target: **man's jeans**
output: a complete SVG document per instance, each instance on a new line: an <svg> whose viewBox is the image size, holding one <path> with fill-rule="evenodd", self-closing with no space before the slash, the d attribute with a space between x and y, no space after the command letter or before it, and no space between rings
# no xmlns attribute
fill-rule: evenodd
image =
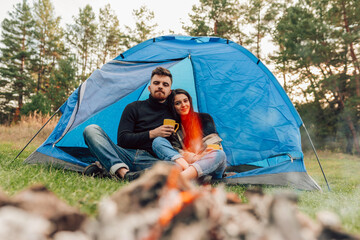
<svg viewBox="0 0 360 240"><path fill-rule="evenodd" d="M139 171L150 167L161 159L156 158L149 153L145 150L135 149L125 149L120 147L114 143L112 141L108 136L103 129L97 125L93 124L86 127L83 133L84 139L86 144L91 152L105 168L109 172L114 175L117 170L121 168L125 168L131 171Z"/></svg>
<svg viewBox="0 0 360 240"><path fill-rule="evenodd" d="M223 173L226 167L226 156L223 150L212 150L201 158L189 166L194 166L198 173L198 177L205 175L210 175L217 179L222 178ZM158 137L153 140L152 148L155 153L160 159L168 161L173 161L181 157L180 153L174 149L171 144L166 138Z"/></svg>

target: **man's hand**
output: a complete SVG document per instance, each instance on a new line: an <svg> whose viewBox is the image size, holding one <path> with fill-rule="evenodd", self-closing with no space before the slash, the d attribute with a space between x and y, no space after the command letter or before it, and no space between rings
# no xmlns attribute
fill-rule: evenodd
<svg viewBox="0 0 360 240"><path fill-rule="evenodd" d="M159 127L149 131L149 135L150 139L153 139L157 137L163 137L165 138L170 136L174 131L174 126L168 125L161 125Z"/></svg>

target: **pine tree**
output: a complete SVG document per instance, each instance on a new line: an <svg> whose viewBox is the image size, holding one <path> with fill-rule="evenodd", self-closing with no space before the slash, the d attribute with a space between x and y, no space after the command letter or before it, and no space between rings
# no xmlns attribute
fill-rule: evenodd
<svg viewBox="0 0 360 240"><path fill-rule="evenodd" d="M35 27L35 34L37 46L37 92L41 91L46 92L50 85L50 76L52 71L56 65L57 61L65 54L65 49L63 39L64 34L60 24L61 17L55 17L55 13L54 8L50 0L37 0L34 4L35 18L36 22Z"/></svg>
<svg viewBox="0 0 360 240"><path fill-rule="evenodd" d="M97 32L98 26L96 22L96 17L91 6L87 4L82 10L80 7L78 16L73 16L75 23L73 24L67 25L67 39L72 46L75 47L78 56L77 59L78 59L81 71L80 79L84 80L86 79L93 69L93 62L96 63L96 56L95 54L97 46Z"/></svg>
<svg viewBox="0 0 360 240"><path fill-rule="evenodd" d="M7 104L11 101L15 101L17 106L14 118L16 122L19 118L20 111L24 103L25 97L28 97L32 91L34 82L31 75L32 63L32 57L34 53L33 37L34 31L34 21L26 0L21 3L16 4L11 12L9 12L9 17L4 19L2 23L2 36L1 59L2 64L0 68L1 83L0 88L3 89L0 97L3 98L4 102L2 111L8 111L7 114L14 110Z"/></svg>
<svg viewBox="0 0 360 240"><path fill-rule="evenodd" d="M69 96L79 85L76 78L76 67L75 58L70 57L59 60L57 68L53 70L50 79L50 87L47 93L47 99L50 100L52 110L55 111L64 103Z"/></svg>
<svg viewBox="0 0 360 240"><path fill-rule="evenodd" d="M133 16L136 22L135 28L133 29L128 26L126 26L128 33L127 40L123 42L128 48L132 47L137 44L156 36L156 29L158 25L157 24L153 22L155 17L154 12L149 9L145 6L142 6L138 9L134 9L133 12Z"/></svg>
<svg viewBox="0 0 360 240"><path fill-rule="evenodd" d="M244 21L247 22L248 26L251 26L253 30L251 30L246 41L246 45L248 45L248 50L253 51L258 58L261 58L260 54L261 52L261 41L266 35L270 31L269 24L270 19L265 18L271 16L268 14L266 14L269 9L271 11L269 1L259 0L248 0L247 4L241 6L241 15L244 16Z"/></svg>
<svg viewBox="0 0 360 240"><path fill-rule="evenodd" d="M336 31L341 39L342 44L346 50L350 58L351 62L351 66L353 69L353 83L354 93L359 99L360 95L360 65L359 54L356 50L356 46L358 46L360 41L360 37L359 33L360 29L360 12L358 7L360 3L360 0L351 0L347 1L343 0L329 0L329 5L331 5L331 9L329 11L329 16L332 20L334 25L338 28L342 28Z"/></svg>
<svg viewBox="0 0 360 240"><path fill-rule="evenodd" d="M331 6L327 15L326 14L327 21L332 21L334 26L338 30L334 31L333 36L338 36L339 40L337 45L342 47L344 55L343 62L347 67L348 70L341 75L338 80L336 90L339 93L338 102L342 109L341 118L346 124L348 128L348 141L347 152L351 153L354 147L357 154L360 154L360 141L358 136L359 134L360 115L360 55L358 50L360 46L360 21L359 0L328 0L328 6Z"/></svg>
<svg viewBox="0 0 360 240"><path fill-rule="evenodd" d="M359 120L359 99L356 93L357 89L356 76L357 78L356 63L352 56L350 43L354 44L354 49L359 46L359 36L350 34L344 22L344 10L337 1L329 0L317 0L304 2L300 1L297 5L288 8L285 15L279 21L276 28L275 40L281 48L276 59L279 65L286 61L290 73L298 75L297 79L292 82L295 87L303 89L304 97L308 99L307 108L303 105L302 109L310 110L315 118L313 130L318 141L328 145L328 139L332 138L339 142L336 147L347 145L347 151L352 152L354 147L356 153L360 154L357 124ZM359 17L355 17L356 9L348 7L347 10L351 20L348 25L353 27L352 32L356 32L360 24ZM344 141L344 137L339 138L343 133L339 130L344 130L346 144L338 144ZM347 3L353 6L358 0L352 0Z"/></svg>
<svg viewBox="0 0 360 240"><path fill-rule="evenodd" d="M99 61L98 68L100 64L104 64L110 59L115 57L118 53L125 49L121 49L121 41L124 36L120 31L119 21L115 13L111 8L110 4L107 4L105 7L100 9L99 14L99 24L98 39L98 43L99 43L97 47L99 51L98 58Z"/></svg>
<svg viewBox="0 0 360 240"><path fill-rule="evenodd" d="M239 21L238 0L200 0L200 6L193 5L192 10L193 12L189 14L190 20L193 24L190 26L183 26L183 28L189 35L196 36L217 36L229 39L237 39L241 44L242 40L241 37L243 34L239 28Z"/></svg>
<svg viewBox="0 0 360 240"><path fill-rule="evenodd" d="M266 1L270 4L266 10L265 14L262 19L264 25L266 25L265 34L271 36L272 40L276 39L276 26L285 13L288 8L293 4L293 0L274 0L272 1ZM288 67L287 62L283 59L281 64L277 64L273 73L282 75L282 79L283 83L282 85L286 93L292 94L291 93L288 88L288 77L287 75L288 71ZM274 61L274 54L270 53L267 57L262 59L273 65ZM285 49L283 45L277 45L281 52Z"/></svg>

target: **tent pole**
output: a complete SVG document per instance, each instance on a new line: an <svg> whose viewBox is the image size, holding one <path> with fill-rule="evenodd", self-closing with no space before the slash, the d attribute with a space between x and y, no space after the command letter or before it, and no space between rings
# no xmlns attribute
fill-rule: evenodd
<svg viewBox="0 0 360 240"><path fill-rule="evenodd" d="M303 122L303 126L306 132L309 139L310 143L312 147L316 157L321 170L327 185L329 191L331 191L331 190L326 177L321 164L315 148L310 136L306 127L304 123Z"/></svg>
<svg viewBox="0 0 360 240"><path fill-rule="evenodd" d="M13 163L18 157L26 148L32 141L41 131L54 116L59 112L60 108L56 110L56 111L47 121L38 131L25 146L12 161Z"/></svg>

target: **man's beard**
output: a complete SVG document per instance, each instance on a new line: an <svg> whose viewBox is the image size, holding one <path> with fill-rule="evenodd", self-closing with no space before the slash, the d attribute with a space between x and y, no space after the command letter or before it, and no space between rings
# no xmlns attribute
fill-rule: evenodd
<svg viewBox="0 0 360 240"><path fill-rule="evenodd" d="M158 100L158 101L162 101L166 99L165 94L163 91L157 91L152 95L153 97L154 98Z"/></svg>

